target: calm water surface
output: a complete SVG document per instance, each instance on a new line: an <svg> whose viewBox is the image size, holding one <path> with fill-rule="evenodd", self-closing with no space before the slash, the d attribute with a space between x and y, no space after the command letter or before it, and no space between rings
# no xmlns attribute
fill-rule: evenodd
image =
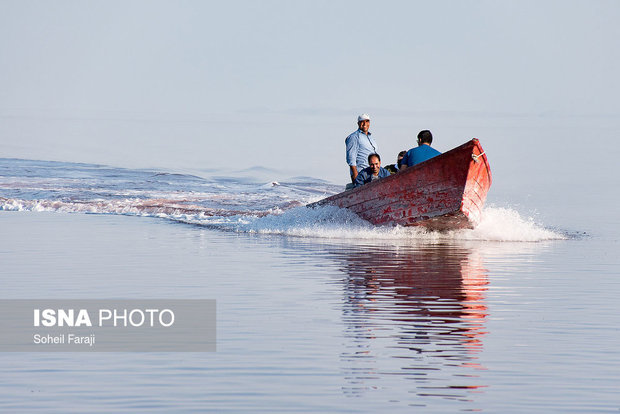
<svg viewBox="0 0 620 414"><path fill-rule="evenodd" d="M0 412L415 412L620 412L619 261L618 238L594 235L539 242L517 242L420 239L355 240L230 232L150 217L0 211L0 281L4 298L212 298L218 301L218 350L214 353L0 353Z"/></svg>

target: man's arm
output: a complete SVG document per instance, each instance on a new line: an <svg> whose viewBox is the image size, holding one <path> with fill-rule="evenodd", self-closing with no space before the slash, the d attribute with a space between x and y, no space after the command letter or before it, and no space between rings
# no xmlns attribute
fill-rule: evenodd
<svg viewBox="0 0 620 414"><path fill-rule="evenodd" d="M407 167L408 169L408 157L409 153L407 152L401 161L400 167L399 168L399 172L404 171Z"/></svg>
<svg viewBox="0 0 620 414"><path fill-rule="evenodd" d="M356 177L358 173L356 165L357 159L357 155L359 148L359 144L357 138L353 133L347 137L345 141L346 149L346 162L350 166L350 170L352 177L353 183Z"/></svg>
<svg viewBox="0 0 620 414"><path fill-rule="evenodd" d="M350 166L350 170L351 174L352 182L356 182L355 181L358 175L357 167L355 166Z"/></svg>

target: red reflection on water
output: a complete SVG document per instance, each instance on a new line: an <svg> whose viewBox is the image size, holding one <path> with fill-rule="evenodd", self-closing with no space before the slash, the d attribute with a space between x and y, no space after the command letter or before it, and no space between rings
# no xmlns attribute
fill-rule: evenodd
<svg viewBox="0 0 620 414"><path fill-rule="evenodd" d="M453 396L454 390L461 390L465 393L485 386L476 383L477 375L467 375L461 370L485 369L477 361L477 355L482 349L488 312L485 297L488 286L488 274L477 251L461 247L440 245L406 249L384 248L349 251L339 257L343 260L345 303L343 309L343 317L347 326L345 336L351 340L341 357L352 368L346 379L357 385L349 391L355 393L365 388L361 383L372 389L372 381L381 382L382 376L398 374L430 387L451 390L450 398L462 399L465 395ZM361 359L365 368L359 368ZM419 395L428 395L420 390Z"/></svg>

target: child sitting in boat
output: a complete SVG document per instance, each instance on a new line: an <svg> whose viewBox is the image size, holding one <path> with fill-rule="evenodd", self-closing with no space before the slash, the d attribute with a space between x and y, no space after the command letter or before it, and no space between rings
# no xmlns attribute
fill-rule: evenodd
<svg viewBox="0 0 620 414"><path fill-rule="evenodd" d="M402 161L407 152L406 150L400 152L399 153L397 157L397 163L388 165L384 168L387 170L392 174L396 173L400 170Z"/></svg>

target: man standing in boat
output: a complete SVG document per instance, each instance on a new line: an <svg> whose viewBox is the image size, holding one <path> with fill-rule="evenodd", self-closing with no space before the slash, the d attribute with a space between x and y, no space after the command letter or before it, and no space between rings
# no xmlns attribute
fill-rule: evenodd
<svg viewBox="0 0 620 414"><path fill-rule="evenodd" d="M359 171L369 166L367 161L369 155L377 152L377 146L369 131L370 119L369 114L363 114L358 117L358 130L349 135L345 140L346 148L346 161L350 169L351 181L354 183Z"/></svg>
<svg viewBox="0 0 620 414"><path fill-rule="evenodd" d="M411 149L410 149L401 161L401 171L407 168L425 161L441 154L442 153L430 146L433 140L432 133L428 130L422 130L418 135L417 141L419 146Z"/></svg>
<svg viewBox="0 0 620 414"><path fill-rule="evenodd" d="M358 187L371 182L378 179L387 177L391 175L389 171L382 167L381 166L381 162L379 154L373 153L368 156L368 162L369 166L361 170L357 176L354 182L353 186Z"/></svg>

